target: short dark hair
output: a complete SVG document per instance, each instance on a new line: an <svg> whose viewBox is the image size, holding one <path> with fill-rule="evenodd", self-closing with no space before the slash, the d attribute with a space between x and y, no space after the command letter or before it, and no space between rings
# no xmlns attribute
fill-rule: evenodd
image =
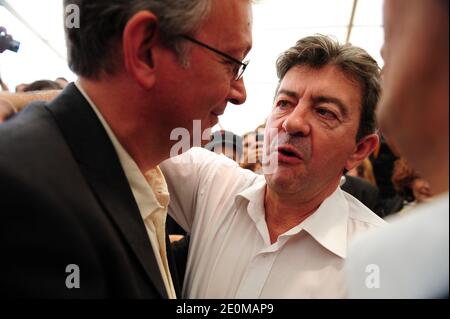
<svg viewBox="0 0 450 319"><path fill-rule="evenodd" d="M211 140L204 148L214 152L214 148L219 146L224 147L228 146L233 148L233 151L235 151L238 157L241 157L243 150L243 138L240 136L233 133L233 132L223 130L212 133Z"/></svg>
<svg viewBox="0 0 450 319"><path fill-rule="evenodd" d="M27 92L37 91L54 90L59 90L63 89L60 84L54 81L48 80L39 80L25 86L24 90L22 91Z"/></svg>
<svg viewBox="0 0 450 319"><path fill-rule="evenodd" d="M381 70L376 61L364 50L358 47L348 44L343 45L330 37L323 35L316 35L303 38L297 42L295 46L282 53L277 61L277 72L280 83L286 74L292 67L300 65L307 65L313 68L319 69L330 64L340 67L342 71L362 86L362 98L361 113L359 127L356 139L358 141L365 136L376 132L376 117L375 112L381 92L380 79Z"/></svg>
<svg viewBox="0 0 450 319"><path fill-rule="evenodd" d="M121 56L121 51L120 41L125 27L130 18L139 11L150 10L158 17L159 21L158 27L160 32L162 41L177 53L180 58L183 53L183 46L176 36L193 32L199 27L211 8L212 0L91 0L64 0L64 6L75 5L79 8L80 16L80 28L65 28L69 66L74 73L89 78L98 78L101 73L113 74L116 69L117 56Z"/></svg>

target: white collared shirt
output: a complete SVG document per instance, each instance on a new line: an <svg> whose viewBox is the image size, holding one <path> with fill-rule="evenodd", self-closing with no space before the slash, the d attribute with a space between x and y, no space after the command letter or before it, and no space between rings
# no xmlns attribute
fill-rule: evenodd
<svg viewBox="0 0 450 319"><path fill-rule="evenodd" d="M98 117L113 145L130 186L146 228L150 241L169 299L176 299L176 295L171 276L166 253L165 229L165 225L169 200L169 194L167 189L167 185L161 171L158 167L148 172L144 176L135 162L117 139L106 121L93 102L82 88L79 82L75 84L81 93L86 99Z"/></svg>
<svg viewBox="0 0 450 319"><path fill-rule="evenodd" d="M181 156L164 162L161 166L171 193L169 212L181 226L191 233L191 241L183 292L183 296L189 298L343 298L347 296L343 266L350 239L356 234L371 228L384 225L384 221L377 216L352 196L344 192L339 188L328 198L322 204L318 210L300 224L280 236L276 243L271 244L265 217L264 198L266 187L265 178L250 171L241 169L237 164L227 158L202 149L195 148Z"/></svg>

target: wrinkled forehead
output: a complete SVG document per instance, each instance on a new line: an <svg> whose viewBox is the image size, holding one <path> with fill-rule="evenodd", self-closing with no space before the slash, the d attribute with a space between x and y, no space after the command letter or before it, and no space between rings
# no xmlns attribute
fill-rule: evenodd
<svg viewBox="0 0 450 319"><path fill-rule="evenodd" d="M289 95L294 98L300 98L307 91L312 97L324 95L340 100L347 105L354 106L359 110L362 103L363 85L355 76L344 70L339 66L332 64L328 64L319 68L315 68L308 65L297 65L291 68L280 82L276 94L276 99L280 94Z"/></svg>

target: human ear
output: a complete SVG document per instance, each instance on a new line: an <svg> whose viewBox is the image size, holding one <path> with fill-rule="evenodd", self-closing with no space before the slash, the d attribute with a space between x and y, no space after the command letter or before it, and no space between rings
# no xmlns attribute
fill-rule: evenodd
<svg viewBox="0 0 450 319"><path fill-rule="evenodd" d="M154 57L154 49L159 43L159 38L158 19L151 11L140 11L133 16L128 22L124 30L122 41L125 67L127 71L143 89L149 89L153 87L156 80L156 65Z"/></svg>
<svg viewBox="0 0 450 319"><path fill-rule="evenodd" d="M364 137L359 141L355 147L354 151L347 161L345 166L346 170L350 171L352 169L356 167L368 157L375 149L379 143L379 138L377 134L371 134Z"/></svg>

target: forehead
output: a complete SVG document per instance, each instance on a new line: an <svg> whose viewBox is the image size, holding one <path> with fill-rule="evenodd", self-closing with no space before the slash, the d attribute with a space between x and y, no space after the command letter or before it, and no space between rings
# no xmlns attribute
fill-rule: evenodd
<svg viewBox="0 0 450 319"><path fill-rule="evenodd" d="M304 65L300 66L295 66L288 71L280 84L280 87L277 93L281 90L286 90L295 92L299 97L313 97L324 96L338 99L348 107L350 112L355 111L360 108L362 100L362 88L360 84L341 70L338 66L332 65L327 65L319 69L317 69Z"/></svg>
<svg viewBox="0 0 450 319"><path fill-rule="evenodd" d="M209 43L225 50L229 53L247 54L250 50L252 46L252 8L250 0L214 0L212 6L210 15L201 29L199 33L204 39L208 39Z"/></svg>

